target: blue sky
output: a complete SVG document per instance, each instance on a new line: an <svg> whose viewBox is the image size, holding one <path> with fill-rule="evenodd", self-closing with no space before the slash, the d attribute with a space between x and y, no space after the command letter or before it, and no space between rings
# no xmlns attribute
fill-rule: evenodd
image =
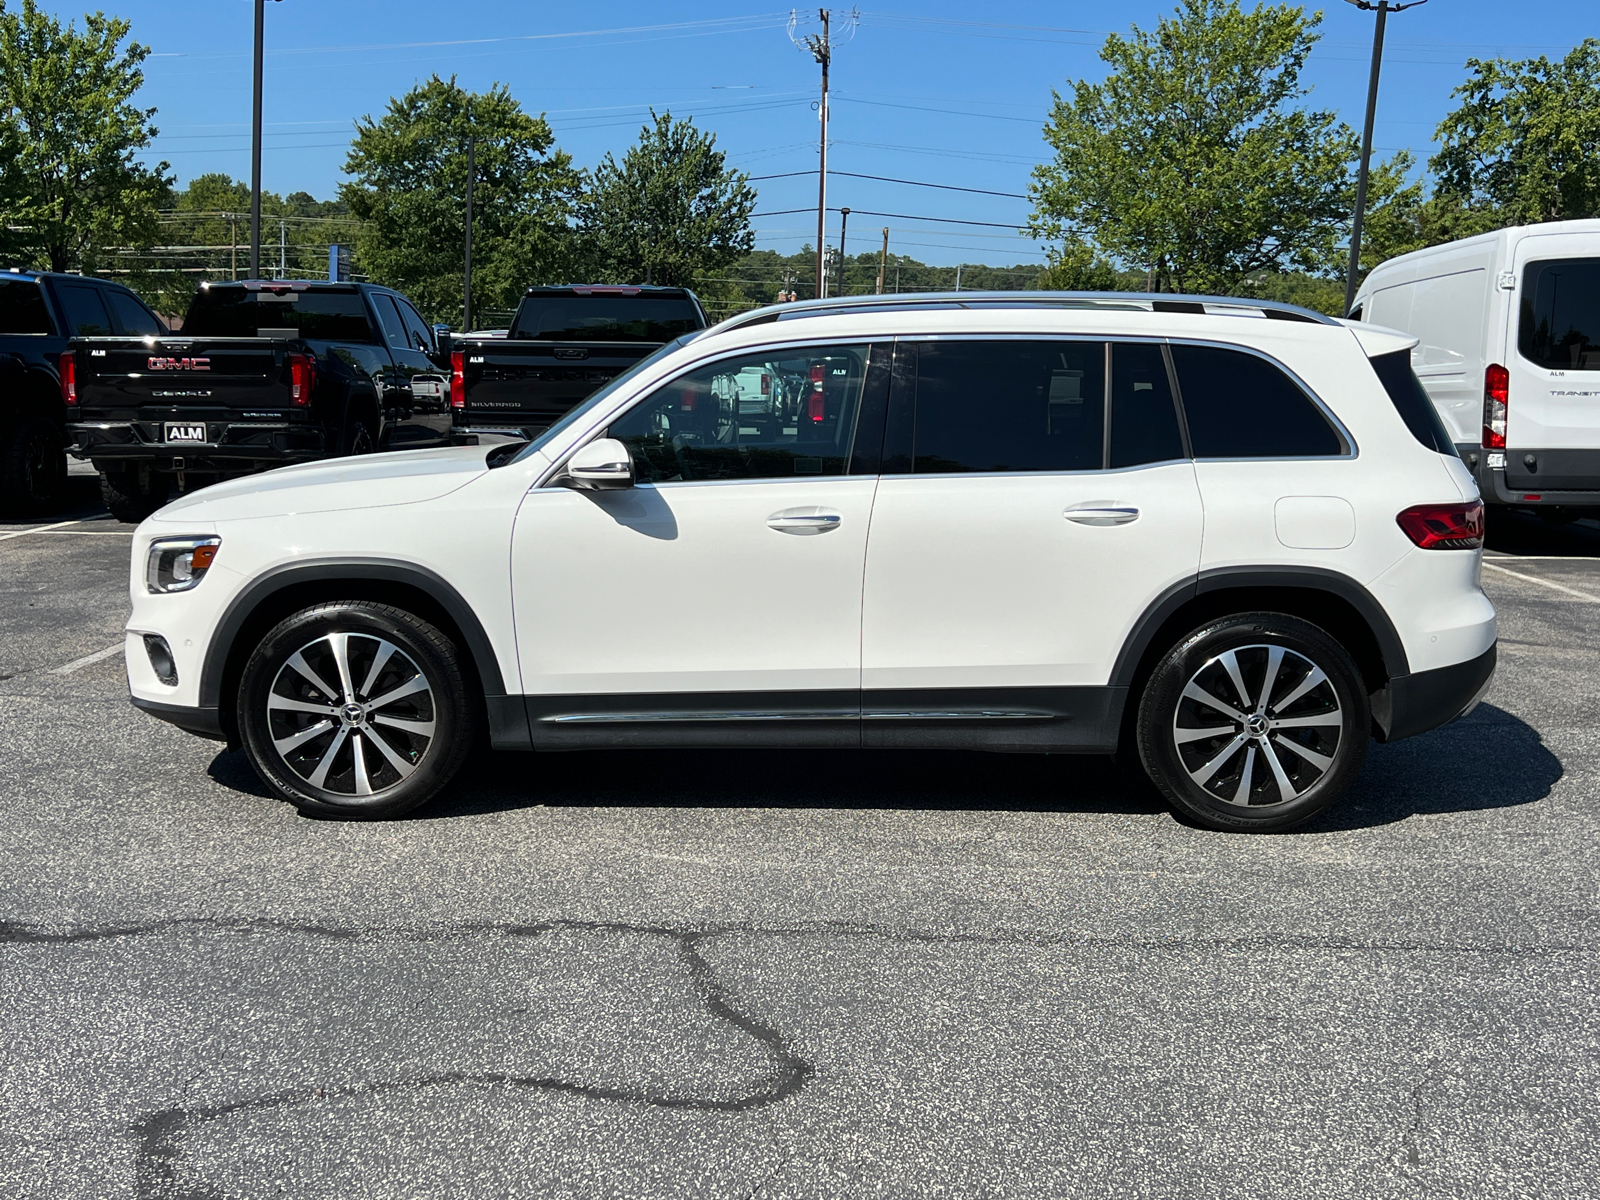
<svg viewBox="0 0 1600 1200"><path fill-rule="evenodd" d="M559 143L583 167L627 148L652 104L714 131L732 163L756 177L806 171L816 164L818 68L788 37L789 11L734 4L670 5L618 2L590 6L455 0L281 0L267 4L264 187L333 196L354 119L382 112L388 99L437 71L477 90L505 82L528 111L546 113ZM1032 168L1046 153L1040 132L1053 89L1104 72L1096 53L1108 30L1152 25L1175 1L958 3L925 0L891 9L864 9L857 29L834 53L831 170L1023 194ZM251 0L107 0L107 10L131 20L135 38L153 48L141 103L158 107L159 138L149 159L167 159L180 181L211 170L249 178ZM1468 56L1557 57L1587 35L1600 34L1600 6L1563 0L1508 5L1499 0L1432 0L1390 18L1375 141L1380 154L1408 146L1423 160ZM838 176L830 178L829 205L850 205L849 251L865 250L890 226L891 249L937 264L1041 262L1043 248L1014 231L1029 211L1026 200ZM1336 0L1324 5L1323 36L1306 71L1313 105L1331 107L1355 127L1362 116L1374 16ZM815 238L815 218L798 213L758 218L758 246L790 251ZM816 205L814 175L758 180L762 213ZM42 2L63 17L81 17L81 6ZM816 30L816 9L804 9L799 32ZM830 213L830 244L837 241L839 215Z"/></svg>

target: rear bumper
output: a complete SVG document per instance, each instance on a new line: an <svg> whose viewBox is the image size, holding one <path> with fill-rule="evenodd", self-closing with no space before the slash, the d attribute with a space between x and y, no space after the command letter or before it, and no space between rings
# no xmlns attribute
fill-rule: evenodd
<svg viewBox="0 0 1600 1200"><path fill-rule="evenodd" d="M1521 507L1572 507L1600 509L1600 449L1538 449L1516 448L1505 451L1492 451L1470 448L1471 457L1463 454L1478 481L1481 494L1491 504Z"/></svg>
<svg viewBox="0 0 1600 1200"><path fill-rule="evenodd" d="M160 440L160 423L151 421L106 421L69 424L67 428L74 456L108 464L147 463L154 470L199 473L224 473L319 459L326 456L325 434L319 426L286 422L208 422L206 443L170 443Z"/></svg>
<svg viewBox="0 0 1600 1200"><path fill-rule="evenodd" d="M1381 741L1390 742L1422 733L1442 725L1471 710L1487 691L1496 668L1497 646L1492 644L1488 650L1474 659L1393 679L1371 698L1374 735Z"/></svg>

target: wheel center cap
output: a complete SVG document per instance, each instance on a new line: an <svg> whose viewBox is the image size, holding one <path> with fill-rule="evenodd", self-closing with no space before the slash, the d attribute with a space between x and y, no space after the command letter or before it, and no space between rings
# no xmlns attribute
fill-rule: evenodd
<svg viewBox="0 0 1600 1200"><path fill-rule="evenodd" d="M1268 729L1268 721L1263 715L1251 713L1247 716L1244 723L1245 732L1248 736L1258 738L1264 736Z"/></svg>
<svg viewBox="0 0 1600 1200"><path fill-rule="evenodd" d="M355 726L362 722L364 715L363 707L357 703L349 702L344 705L341 710L341 716L345 724Z"/></svg>

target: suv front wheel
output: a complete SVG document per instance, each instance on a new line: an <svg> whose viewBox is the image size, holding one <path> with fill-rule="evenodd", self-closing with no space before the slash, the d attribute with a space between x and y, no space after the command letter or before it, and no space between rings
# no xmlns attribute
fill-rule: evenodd
<svg viewBox="0 0 1600 1200"><path fill-rule="evenodd" d="M462 762L471 739L473 714L456 647L437 628L405 610L372 602L345 601L319 604L291 615L268 632L247 660L238 695L238 723L245 750L258 775L282 798L309 814L347 818L391 818L426 802L450 781Z"/></svg>
<svg viewBox="0 0 1600 1200"><path fill-rule="evenodd" d="M1285 829L1320 813L1344 792L1361 766L1370 734L1370 712L1358 669L1342 646L1316 625L1284 614L1254 613L1221 618L1192 632L1169 651L1158 664L1141 699L1138 715L1138 748L1144 768L1158 788L1175 807L1212 829L1263 832Z"/></svg>

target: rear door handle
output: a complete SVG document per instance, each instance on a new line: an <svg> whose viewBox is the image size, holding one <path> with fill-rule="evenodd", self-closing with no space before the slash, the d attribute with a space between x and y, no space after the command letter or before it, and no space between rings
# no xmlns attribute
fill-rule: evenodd
<svg viewBox="0 0 1600 1200"><path fill-rule="evenodd" d="M1069 508L1064 511L1064 518L1079 524L1102 527L1128 524L1138 519L1140 513L1138 507L1118 505L1097 505Z"/></svg>
<svg viewBox="0 0 1600 1200"><path fill-rule="evenodd" d="M769 516L766 523L770 529L793 534L810 535L824 533L837 528L842 524L842 518L839 514L827 511L817 506L782 510Z"/></svg>

